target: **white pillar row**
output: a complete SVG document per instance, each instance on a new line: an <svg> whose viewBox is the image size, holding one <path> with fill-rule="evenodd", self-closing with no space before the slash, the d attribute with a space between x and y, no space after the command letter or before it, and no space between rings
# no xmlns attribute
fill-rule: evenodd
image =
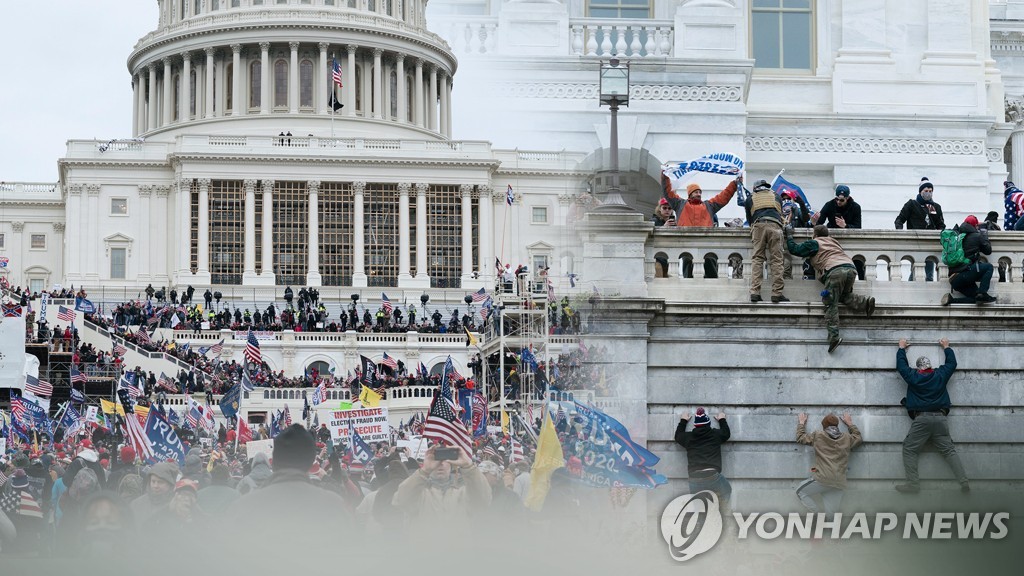
<svg viewBox="0 0 1024 576"><path fill-rule="evenodd" d="M191 82L191 54L185 51L182 55L183 62L179 97L179 122L186 122L190 120Z"/></svg>
<svg viewBox="0 0 1024 576"><path fill-rule="evenodd" d="M173 82L171 58L166 57L162 59L163 67L163 80L162 101L163 113L162 126L166 126L172 123L173 117L173 100L172 96Z"/></svg>
<svg viewBox="0 0 1024 576"><path fill-rule="evenodd" d="M177 182L176 197L176 223L179 237L181 241L177 243L178 249L176 268L176 283L183 284L190 273L191 265L190 261L191 255L191 189L192 179L182 179Z"/></svg>
<svg viewBox="0 0 1024 576"><path fill-rule="evenodd" d="M84 231L81 227L81 222L74 219L82 213L81 209L83 188L82 184L69 184L66 188L67 194L66 198L67 226L67 236L71 238L84 238ZM80 281L83 272L82 267L81 253L83 242L67 242L64 247L65 274L69 281L76 280Z"/></svg>
<svg viewBox="0 0 1024 576"><path fill-rule="evenodd" d="M424 183L417 183L415 187L417 195L417 236L416 240L417 246L417 268L416 281L429 281L429 275L427 272L427 211L426 196L428 185Z"/></svg>
<svg viewBox="0 0 1024 576"><path fill-rule="evenodd" d="M460 186L461 198L461 229L462 241L461 256L462 278L463 286L472 279L473 268L472 255L473 242L472 241L472 201L473 185L469 184L463 184Z"/></svg>
<svg viewBox="0 0 1024 576"><path fill-rule="evenodd" d="M99 203L100 185L96 184L87 184L88 204L88 212L87 216L89 225L88 240L90 247L88 255L88 264L87 275L98 279L100 270L98 259L101 252L100 228L99 215Z"/></svg>
<svg viewBox="0 0 1024 576"><path fill-rule="evenodd" d="M438 131L437 114L437 96L438 92L437 75L437 65L431 65L429 80L429 90L427 98L428 115L427 116L429 129L436 132Z"/></svg>
<svg viewBox="0 0 1024 576"><path fill-rule="evenodd" d="M322 286L322 277L319 271L319 231L318 216L319 212L318 201L318 193L321 181L312 180L307 182L308 190L308 247L306 285L316 287Z"/></svg>
<svg viewBox="0 0 1024 576"><path fill-rule="evenodd" d="M242 115L244 106L244 98L241 97L241 80L242 76L241 71L241 44L231 44L230 47L232 51L232 97L231 102L232 112L231 116L237 116Z"/></svg>
<svg viewBox="0 0 1024 576"><path fill-rule="evenodd" d="M382 50L378 48L373 50L373 91L373 106L372 117L376 119L382 118L383 87L382 76Z"/></svg>
<svg viewBox="0 0 1024 576"><path fill-rule="evenodd" d="M442 135L450 138L449 128L448 130L449 121L448 96L449 96L448 85L448 74L442 73L440 80L440 131Z"/></svg>
<svg viewBox="0 0 1024 576"><path fill-rule="evenodd" d="M265 115L270 114L271 108L270 83L270 71L269 52L270 42L260 42L259 47L261 52L260 69L260 114Z"/></svg>
<svg viewBox="0 0 1024 576"><path fill-rule="evenodd" d="M446 120L443 127L444 133L448 138L452 138L452 115L451 111L452 99L451 99L453 79L449 74L445 76L444 90L442 94L442 98L446 112Z"/></svg>
<svg viewBox="0 0 1024 576"><path fill-rule="evenodd" d="M397 90L396 101L397 111L397 120L400 122L408 122L407 107L407 100L404 61L405 55L399 52L396 56L396 68Z"/></svg>
<svg viewBox="0 0 1024 576"><path fill-rule="evenodd" d="M1024 129L1020 126L1011 134L1011 180L1018 186L1024 185Z"/></svg>
<svg viewBox="0 0 1024 576"><path fill-rule="evenodd" d="M198 242L197 265L197 274L209 274L209 187L212 181L206 177L198 180L199 191L198 220Z"/></svg>
<svg viewBox="0 0 1024 576"><path fill-rule="evenodd" d="M407 182L398 182L399 202L399 271L398 278L399 286L403 286L403 281L411 280L410 267L410 255L411 249L410 242L409 195L411 184Z"/></svg>
<svg viewBox="0 0 1024 576"><path fill-rule="evenodd" d="M140 132L139 125L139 111L140 93L142 92L140 84L141 79L139 74L133 74L133 108L132 131L133 136L138 136Z"/></svg>
<svg viewBox="0 0 1024 576"><path fill-rule="evenodd" d="M212 118L214 115L214 59L215 49L211 47L206 47L204 51L206 55L205 72L205 82L204 87L205 95L204 118Z"/></svg>
<svg viewBox="0 0 1024 576"><path fill-rule="evenodd" d="M152 210L154 226L154 237L158 239L168 238L168 225L170 213L168 209L168 196L172 188L167 185L154 186L155 198L155 205ZM155 258L152 269L155 279L165 285L169 283L168 256L168 251L173 243L160 241L155 243Z"/></svg>
<svg viewBox="0 0 1024 576"><path fill-rule="evenodd" d="M493 188L489 185L480 185L479 190L479 242L480 246L478 268L486 287L493 284L489 281L494 271L493 242Z"/></svg>
<svg viewBox="0 0 1024 576"><path fill-rule="evenodd" d="M244 240L243 283L247 280L256 276L255 258L256 254L255 249L255 217L255 191L258 180L252 179L247 179L243 181L243 187L245 196L244 205Z"/></svg>
<svg viewBox="0 0 1024 576"><path fill-rule="evenodd" d="M417 58L415 61L414 84L414 93L413 120L416 126L425 127L424 112L423 79L423 61Z"/></svg>
<svg viewBox="0 0 1024 576"><path fill-rule="evenodd" d="M148 70L149 76L148 81L149 91L148 89L147 131L155 129L158 125L158 120L157 113L158 109L157 102L157 90L156 67L156 63L149 63Z"/></svg>
<svg viewBox="0 0 1024 576"><path fill-rule="evenodd" d="M329 44L325 42L318 43L319 53L319 79L314 82L314 101L319 114L324 115L328 113L329 97L329 93L333 88L333 82L329 69L327 53Z"/></svg>
<svg viewBox="0 0 1024 576"><path fill-rule="evenodd" d="M299 109L299 94L298 85L299 81L298 60L298 54L299 42L289 42L290 54L289 77L289 89L288 93L289 101L289 113L293 114L297 114Z"/></svg>
<svg viewBox="0 0 1024 576"><path fill-rule="evenodd" d="M262 209L262 264L261 277L273 279L274 274L273 259L273 198L274 180L266 179L261 182L263 196Z"/></svg>
<svg viewBox="0 0 1024 576"><path fill-rule="evenodd" d="M365 272L364 203L364 194L366 182L357 180L353 185L354 198L353 241L354 250L353 259L353 287L367 287L367 277Z"/></svg>
<svg viewBox="0 0 1024 576"><path fill-rule="evenodd" d="M355 110L356 92L357 86L355 80L355 58L357 47L356 45L346 45L346 70L343 78L343 82L348 88L343 90L344 104L345 105L344 112L346 116L355 116Z"/></svg>
<svg viewBox="0 0 1024 576"><path fill-rule="evenodd" d="M152 229L151 216L151 199L153 191L153 185L139 185L138 190L139 203L138 212L138 220L141 230L146 230L147 234L140 235L139 244L135 251L139 258L140 265L137 269L139 280L146 280L152 277L155 252L153 248L153 239L157 238Z"/></svg>

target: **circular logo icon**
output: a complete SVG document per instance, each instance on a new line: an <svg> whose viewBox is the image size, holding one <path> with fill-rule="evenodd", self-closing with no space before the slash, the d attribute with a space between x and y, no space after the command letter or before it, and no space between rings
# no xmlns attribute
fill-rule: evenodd
<svg viewBox="0 0 1024 576"><path fill-rule="evenodd" d="M711 549L720 539L723 527L723 522L717 495L710 491L702 491L695 494L687 494L677 497L668 504L661 517L661 528L662 534L669 547L670 554L674 560L685 561Z"/></svg>

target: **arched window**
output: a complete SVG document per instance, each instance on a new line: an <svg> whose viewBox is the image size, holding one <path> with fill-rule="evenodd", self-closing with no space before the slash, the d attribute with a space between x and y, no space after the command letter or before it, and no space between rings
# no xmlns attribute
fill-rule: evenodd
<svg viewBox="0 0 1024 576"><path fill-rule="evenodd" d="M389 77L389 93L390 93L388 110L391 117L394 118L398 116L397 101L397 74L395 70L391 70Z"/></svg>
<svg viewBox="0 0 1024 576"><path fill-rule="evenodd" d="M362 67L357 64L355 68L355 110L358 112L362 110L362 94L363 90L362 71Z"/></svg>
<svg viewBox="0 0 1024 576"><path fill-rule="evenodd" d="M235 106L233 88L233 63L229 63L226 65L225 84L225 93L226 97L225 106L225 110L234 110Z"/></svg>
<svg viewBox="0 0 1024 576"><path fill-rule="evenodd" d="M303 59L300 63L299 77L300 85L300 107L313 108L313 62L307 59Z"/></svg>
<svg viewBox="0 0 1024 576"><path fill-rule="evenodd" d="M307 367L305 372L311 376L315 369L317 373L320 377L327 375L331 373L331 366L326 361L318 360L311 363Z"/></svg>
<svg viewBox="0 0 1024 576"><path fill-rule="evenodd" d="M250 100L249 104L250 108L261 108L261 104L262 64L260 60L255 60L250 63L250 85L249 89L250 93Z"/></svg>
<svg viewBox="0 0 1024 576"><path fill-rule="evenodd" d="M196 77L196 72L194 69L190 71L190 93L189 97L190 101L189 108L189 113L192 118L196 115L196 96L197 92Z"/></svg>
<svg viewBox="0 0 1024 576"><path fill-rule="evenodd" d="M273 102L275 107L288 107L288 65L287 61L283 59L278 59L274 65L274 98Z"/></svg>
<svg viewBox="0 0 1024 576"><path fill-rule="evenodd" d="M178 122L180 115L180 74L175 74L173 81L173 93L172 97L173 103L173 119Z"/></svg>

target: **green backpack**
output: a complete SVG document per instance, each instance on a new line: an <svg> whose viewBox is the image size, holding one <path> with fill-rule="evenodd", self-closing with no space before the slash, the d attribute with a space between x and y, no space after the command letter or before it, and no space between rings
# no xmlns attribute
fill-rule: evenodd
<svg viewBox="0 0 1024 576"><path fill-rule="evenodd" d="M940 242L942 246L942 253L941 258L943 263L950 267L955 267L970 263L970 260L965 256L963 248L963 240L966 235L951 229L945 229L940 234Z"/></svg>

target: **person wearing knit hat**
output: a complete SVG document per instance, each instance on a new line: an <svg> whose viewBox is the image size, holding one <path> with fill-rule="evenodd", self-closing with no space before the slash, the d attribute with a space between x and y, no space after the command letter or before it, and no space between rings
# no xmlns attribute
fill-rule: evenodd
<svg viewBox="0 0 1024 576"><path fill-rule="evenodd" d="M165 507L170 501L173 496L173 491L180 475L178 464L164 461L153 465L144 477L144 483L147 488L145 495L134 500L131 505L137 523L145 523L158 511Z"/></svg>
<svg viewBox="0 0 1024 576"><path fill-rule="evenodd" d="M690 493L694 494L702 490L710 490L718 495L723 507L727 508L732 491L731 485L722 472L721 445L730 439L731 434L724 412L719 412L715 418L718 424L717 428L710 426L711 419L704 408L699 407L693 419L693 431L686 431L691 416L687 411L682 414L674 436L675 441L687 451L688 476Z"/></svg>
<svg viewBox="0 0 1024 576"><path fill-rule="evenodd" d="M814 225L826 224L828 228L837 228L858 229L862 228L862 215L861 206L851 198L851 191L848 185L840 184L835 187L835 197L826 203L818 213Z"/></svg>
<svg viewBox="0 0 1024 576"><path fill-rule="evenodd" d="M798 417L796 439L799 444L812 446L815 454L815 463L811 470L811 476L798 485L796 492L801 502L809 511L817 513L820 509L815 497L820 497L825 514L831 515L838 512L847 482L847 471L851 450L863 442L861 434L848 413L844 413L842 420L849 430L848 435L839 429L839 418L830 413L822 419L822 429L807 434L806 427L808 416L802 412Z"/></svg>
<svg viewBox="0 0 1024 576"><path fill-rule="evenodd" d="M996 302L997 298L988 293L994 269L992 264L981 260L981 255L992 255L992 248L988 236L988 230L984 228L978 229L978 219L970 214L959 226L954 227L954 231L963 235L961 245L965 262L949 265L949 282L952 290L961 293L963 297L955 297L951 292L943 295L939 301L942 306L953 304L983 304Z"/></svg>
<svg viewBox="0 0 1024 576"><path fill-rule="evenodd" d="M739 176L732 181L719 193L707 201L702 201L702 189L698 183L689 183L686 189L686 198L682 198L672 187L671 183L667 178L663 178L663 195L677 215L677 225L683 227L712 227L717 226L717 213L731 201L738 188L742 187L743 177ZM709 255L704 259L705 278L717 278L718 261L716 257ZM692 278L692 260L688 260L684 263L683 275L687 278Z"/></svg>
<svg viewBox="0 0 1024 576"><path fill-rule="evenodd" d="M913 421L903 443L903 460L907 482L895 486L896 490L903 493L916 493L920 490L918 468L919 453L930 440L945 459L960 484L962 492L969 492L970 488L965 469L950 436L947 417L952 404L947 389L948 384L957 366L956 356L947 339L943 338L938 341L946 359L940 367L933 369L927 357L918 358L916 371L909 366L907 352L910 344L905 338L899 341L895 367L907 385L907 393L902 403Z"/></svg>
<svg viewBox="0 0 1024 576"><path fill-rule="evenodd" d="M921 178L918 195L914 198L907 201L894 221L897 230L903 229L905 223L908 230L942 230L946 228L942 212L941 205L933 201L933 184L926 178ZM925 265L926 281L933 281L936 261L926 258ZM914 281L913 267L909 280Z"/></svg>

